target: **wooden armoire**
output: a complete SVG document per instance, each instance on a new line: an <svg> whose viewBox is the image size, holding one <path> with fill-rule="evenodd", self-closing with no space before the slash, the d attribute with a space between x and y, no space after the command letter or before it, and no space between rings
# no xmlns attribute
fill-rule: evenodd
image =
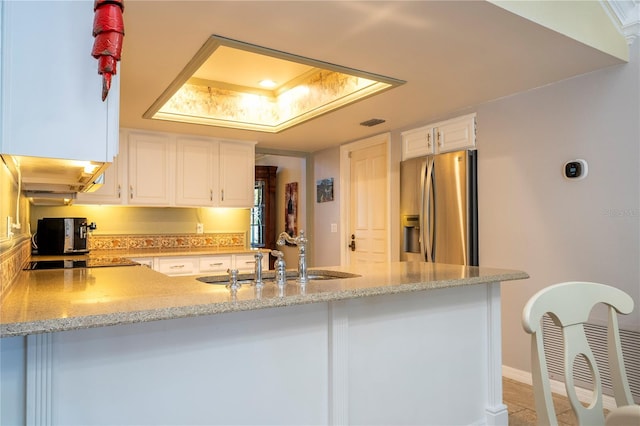
<svg viewBox="0 0 640 426"><path fill-rule="evenodd" d="M255 166L254 206L251 210L250 239L252 248L276 249L276 180L277 166ZM269 269L273 269L274 260L274 256L269 256Z"/></svg>

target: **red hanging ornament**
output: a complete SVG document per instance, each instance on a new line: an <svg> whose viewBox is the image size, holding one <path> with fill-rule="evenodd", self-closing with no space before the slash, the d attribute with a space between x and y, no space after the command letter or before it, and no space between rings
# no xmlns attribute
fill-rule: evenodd
<svg viewBox="0 0 640 426"><path fill-rule="evenodd" d="M93 35L95 39L92 51L92 56L98 60L98 72L103 78L102 99L104 102L110 89L112 76L117 73L117 63L120 59L124 34L124 25L122 13L124 9L123 0L95 0L94 5L94 14Z"/></svg>

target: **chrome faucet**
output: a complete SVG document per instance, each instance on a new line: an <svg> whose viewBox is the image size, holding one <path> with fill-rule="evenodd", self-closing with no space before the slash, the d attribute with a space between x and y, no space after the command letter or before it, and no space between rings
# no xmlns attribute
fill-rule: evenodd
<svg viewBox="0 0 640 426"><path fill-rule="evenodd" d="M299 251L298 268L298 276L296 280L300 285L305 285L308 281L308 276L306 258L306 247L308 240L304 235L304 231L301 230L298 236L294 238L290 236L286 232L282 232L279 236L276 244L281 246L287 243L293 244L297 246Z"/></svg>

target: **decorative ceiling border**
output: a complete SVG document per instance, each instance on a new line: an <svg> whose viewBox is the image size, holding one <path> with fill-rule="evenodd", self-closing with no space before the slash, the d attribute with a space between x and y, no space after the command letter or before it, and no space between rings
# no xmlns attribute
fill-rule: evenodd
<svg viewBox="0 0 640 426"><path fill-rule="evenodd" d="M640 0L600 0L601 3L611 18L614 23L625 37L628 44L631 44L635 39L640 37Z"/></svg>

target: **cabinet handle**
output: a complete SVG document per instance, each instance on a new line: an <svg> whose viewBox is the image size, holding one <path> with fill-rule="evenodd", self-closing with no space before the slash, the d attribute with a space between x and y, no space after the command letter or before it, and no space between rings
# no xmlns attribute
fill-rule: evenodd
<svg viewBox="0 0 640 426"><path fill-rule="evenodd" d="M213 201L213 191L214 190L210 189L210 201Z"/></svg>
<svg viewBox="0 0 640 426"><path fill-rule="evenodd" d="M427 147L431 148L430 147L432 146L431 137L431 133L427 133Z"/></svg>
<svg viewBox="0 0 640 426"><path fill-rule="evenodd" d="M443 145L443 140L441 134L441 133L442 132L438 131L438 144L441 148Z"/></svg>
<svg viewBox="0 0 640 426"><path fill-rule="evenodd" d="M221 190L221 201L224 201L224 190Z"/></svg>
<svg viewBox="0 0 640 426"><path fill-rule="evenodd" d="M210 263L209 266L222 266L223 264L222 262L219 262L215 263Z"/></svg>
<svg viewBox="0 0 640 426"><path fill-rule="evenodd" d="M117 189L117 196L119 200L121 197L121 186L122 185L118 184Z"/></svg>
<svg viewBox="0 0 640 426"><path fill-rule="evenodd" d="M185 267L185 265L183 264L179 265L174 265L170 266L170 269L180 269Z"/></svg>
<svg viewBox="0 0 640 426"><path fill-rule="evenodd" d="M252 261L245 261L245 264L254 264L257 262L254 260Z"/></svg>
<svg viewBox="0 0 640 426"><path fill-rule="evenodd" d="M130 199L133 199L133 187L134 186L130 185Z"/></svg>

